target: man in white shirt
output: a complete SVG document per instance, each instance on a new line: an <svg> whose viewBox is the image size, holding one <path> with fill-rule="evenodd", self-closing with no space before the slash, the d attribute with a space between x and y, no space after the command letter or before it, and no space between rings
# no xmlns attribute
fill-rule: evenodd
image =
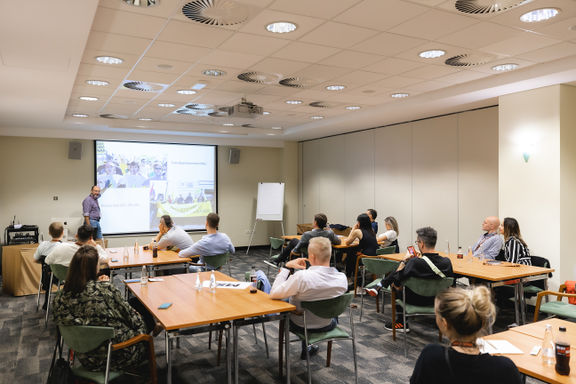
<svg viewBox="0 0 576 384"><path fill-rule="evenodd" d="M200 256L200 263L204 263L204 256L210 256L222 254L227 252L234 253L235 249L229 237L224 233L218 232L219 221L220 219L217 213L209 213L206 218L206 222L205 226L207 233L202 239L198 241L190 247L182 250L179 254L180 257ZM191 271L197 271L199 268L190 267ZM207 269L214 269L207 265Z"/></svg>
<svg viewBox="0 0 576 384"><path fill-rule="evenodd" d="M99 256L100 264L108 264L108 257L105 250L92 239L93 228L87 225L83 225L78 228L76 236L76 243L66 242L62 243L55 247L48 255L45 260L45 263L49 265L54 264L69 266L71 259L79 248L84 245L91 245L97 249Z"/></svg>
<svg viewBox="0 0 576 384"><path fill-rule="evenodd" d="M290 316L290 329L303 332L304 325L300 301L315 301L333 298L346 293L348 286L347 279L345 274L330 266L331 248L331 243L328 238L319 236L310 239L308 247L308 259L300 258L289 261L280 271L272 287L270 295L272 299L284 299L289 298L290 303L297 307L297 311ZM308 332L326 332L336 327L336 319L324 319L316 316L310 312L306 312ZM311 346L308 351L314 355L318 350L318 346ZM304 342L301 357L305 359L305 347ZM298 271L292 275L290 269ZM310 266L307 270L307 260Z"/></svg>
<svg viewBox="0 0 576 384"><path fill-rule="evenodd" d="M160 218L159 227L159 232L155 239L159 250L171 247L181 250L191 247L194 243L190 236L181 228L174 225L173 221L169 215L164 215ZM154 243L150 243L149 247L152 249Z"/></svg>

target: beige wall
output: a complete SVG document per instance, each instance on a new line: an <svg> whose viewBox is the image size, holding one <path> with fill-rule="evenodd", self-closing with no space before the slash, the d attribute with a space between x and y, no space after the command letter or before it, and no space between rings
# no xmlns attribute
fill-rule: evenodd
<svg viewBox="0 0 576 384"><path fill-rule="evenodd" d="M83 140L82 160L68 160L68 139L56 139L12 137L0 136L0 162L2 166L0 189L0 227L8 226L14 214L22 224L37 224L47 238L50 218L73 218L81 222L81 201L88 194L93 181L93 141ZM228 164L228 147L222 146L218 149L219 211L222 218L221 229L229 235L236 246L247 246L254 220L258 181L282 181L286 183L286 223L295 227L298 206L297 143L286 143L286 148L252 147L238 147L241 151L239 164ZM268 235L281 235L280 223L265 222L258 226L252 244L259 245L268 244ZM109 246L129 245L138 240L141 244L148 241L150 236L142 237L109 237ZM52 196L59 196L55 202ZM199 238L200 234L191 237Z"/></svg>
<svg viewBox="0 0 576 384"><path fill-rule="evenodd" d="M378 220L383 231L383 219L387 216L396 216L400 227L399 243L403 249L414 241L414 230L427 224L439 230L438 249L444 251L449 240L453 252L458 245L465 247L473 244L481 233L480 225L485 215L498 215L498 108L485 109L429 119L305 142L301 144L302 177L301 182L301 221L310 221L314 213L322 211L327 214L331 223L353 225L357 215L369 208L374 208L379 212Z"/></svg>

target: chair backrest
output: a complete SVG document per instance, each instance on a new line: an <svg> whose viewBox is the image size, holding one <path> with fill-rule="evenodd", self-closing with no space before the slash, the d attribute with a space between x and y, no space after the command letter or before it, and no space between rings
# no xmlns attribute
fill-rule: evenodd
<svg viewBox="0 0 576 384"><path fill-rule="evenodd" d="M227 252L223 254L214 255L210 256L204 256L204 260L206 264L218 269L227 263L230 257L230 254L231 253Z"/></svg>
<svg viewBox="0 0 576 384"><path fill-rule="evenodd" d="M362 258L362 262L364 265L367 271L373 273L377 275L384 275L397 269L400 263L396 261L379 258Z"/></svg>
<svg viewBox="0 0 576 384"><path fill-rule="evenodd" d="M74 326L68 326L58 325L60 333L65 343L72 349L77 352L84 353L91 351L99 347L104 342L113 338L114 336L114 328L110 327L92 326L86 326L82 325Z"/></svg>
<svg viewBox="0 0 576 384"><path fill-rule="evenodd" d="M400 251L398 240L397 239L393 241L390 246L394 246L395 248L395 252L393 253L399 253Z"/></svg>
<svg viewBox="0 0 576 384"><path fill-rule="evenodd" d="M342 295L334 298L322 300L314 301L304 301L300 303L302 308L307 310L319 317L324 318L334 318L342 314L349 306L352 301L353 297L353 293L346 293Z"/></svg>
<svg viewBox="0 0 576 384"><path fill-rule="evenodd" d="M548 259L543 257L531 255L531 262L533 266L541 267L545 268L549 268L552 266L551 265ZM552 277L552 273L550 273L548 277Z"/></svg>
<svg viewBox="0 0 576 384"><path fill-rule="evenodd" d="M60 281L64 281L66 278L69 266L66 266L58 264L50 264L50 268L53 273Z"/></svg>
<svg viewBox="0 0 576 384"><path fill-rule="evenodd" d="M277 250L281 248L284 244L284 239L272 237L269 237L270 243L270 245L273 250Z"/></svg>
<svg viewBox="0 0 576 384"><path fill-rule="evenodd" d="M387 246L389 247L380 248L376 250L376 255L381 255L392 254L396 253L396 247L394 246Z"/></svg>
<svg viewBox="0 0 576 384"><path fill-rule="evenodd" d="M406 280L403 283L404 286L411 289L414 292L419 295L427 297L434 297L440 292L452 286L455 279L451 277L447 277L439 279L431 279L423 278L411 277Z"/></svg>

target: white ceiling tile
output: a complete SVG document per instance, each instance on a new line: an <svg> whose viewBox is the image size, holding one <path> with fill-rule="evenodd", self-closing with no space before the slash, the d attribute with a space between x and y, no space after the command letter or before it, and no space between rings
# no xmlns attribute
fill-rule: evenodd
<svg viewBox="0 0 576 384"><path fill-rule="evenodd" d="M217 47L234 34L235 32L215 27L201 25L190 22L173 20L168 23L165 29L163 29L158 38L159 41L164 41L196 46L213 48Z"/></svg>
<svg viewBox="0 0 576 384"><path fill-rule="evenodd" d="M364 53L347 50L346 51L342 51L319 62L321 64L344 67L348 68L352 68L356 69L364 67L382 60L383 56L365 53Z"/></svg>
<svg viewBox="0 0 576 384"><path fill-rule="evenodd" d="M195 102L204 104L217 105L221 106L224 105L232 105L240 102L243 95L233 92L229 92L217 90L218 91L212 91L202 95L195 100Z"/></svg>
<svg viewBox="0 0 576 384"><path fill-rule="evenodd" d="M191 63L160 58L148 57L143 57L136 66L134 70L143 71L158 72L173 75L179 76L187 71L191 67ZM172 68L166 68L165 65L168 65Z"/></svg>
<svg viewBox="0 0 576 384"><path fill-rule="evenodd" d="M118 89L114 95L111 100L116 99L116 98L120 100L125 103L129 103L128 99L129 100L149 100L153 99L160 94L157 92L146 92L134 90L127 88L123 86L119 86Z"/></svg>
<svg viewBox="0 0 576 384"><path fill-rule="evenodd" d="M328 85L335 84L345 85L347 88L340 92L346 93L348 90L384 79L386 75L378 73L362 71L354 71L333 79L329 82L322 84L321 87L324 87ZM327 91L331 94L337 93L341 91Z"/></svg>
<svg viewBox="0 0 576 384"><path fill-rule="evenodd" d="M286 40L277 38L260 36L242 33L236 33L219 47L220 49L235 52L246 53L256 55L262 55L264 56L269 55L277 51L290 42Z"/></svg>
<svg viewBox="0 0 576 384"><path fill-rule="evenodd" d="M405 88L408 93L423 93L438 90L446 87L446 84L447 83L433 80L431 81L427 81L414 84L410 85Z"/></svg>
<svg viewBox="0 0 576 384"><path fill-rule="evenodd" d="M559 41L538 35L534 33L526 33L520 36L504 40L497 43L486 46L480 49L483 51L497 54L508 55L516 55L559 43Z"/></svg>
<svg viewBox="0 0 576 384"><path fill-rule="evenodd" d="M164 27L165 21L164 17L159 17L122 11L103 7L99 7L92 25L92 30L138 37L148 39L153 39L156 35Z"/></svg>
<svg viewBox="0 0 576 384"><path fill-rule="evenodd" d="M422 81L421 79L411 78L406 77L402 76L392 76L394 77L389 77L385 79L375 83L376 88L380 88L380 87L384 88L395 89L394 92L402 90L398 88L402 88Z"/></svg>
<svg viewBox="0 0 576 384"><path fill-rule="evenodd" d="M128 75L129 80L136 81L140 81L157 83L164 84L170 84L176 80L182 73L164 73L148 71L141 70L137 68Z"/></svg>
<svg viewBox="0 0 576 384"><path fill-rule="evenodd" d="M227 66L243 70L249 68L258 62L262 60L265 56L236 52L231 52L219 49L210 52L198 60L199 63L212 65L215 66Z"/></svg>
<svg viewBox="0 0 576 384"><path fill-rule="evenodd" d="M302 77L319 83L321 82L330 80L334 78L339 77L350 71L345 68L315 64L313 64L295 74Z"/></svg>
<svg viewBox="0 0 576 384"><path fill-rule="evenodd" d="M78 72L78 76L84 76L86 79L91 78L89 79L112 81L119 81L123 79L128 69L120 68L113 68L115 67L99 64L86 64L88 63L80 65Z"/></svg>
<svg viewBox="0 0 576 384"><path fill-rule="evenodd" d="M560 40L572 40L576 39L576 28L572 28L576 25L576 17L572 17L552 24L547 24L538 29L538 32L547 36Z"/></svg>
<svg viewBox="0 0 576 384"><path fill-rule="evenodd" d="M403 77L404 76L426 80L432 80L444 76L458 72L461 69L452 67L445 65L444 66L438 65L428 65L426 66L402 73Z"/></svg>
<svg viewBox="0 0 576 384"><path fill-rule="evenodd" d="M265 87L265 85L254 83L245 82L240 80L234 79L235 80L230 80L223 83L218 86L216 90L220 91L235 92L236 94L241 95L249 93L253 93L257 92Z"/></svg>
<svg viewBox="0 0 576 384"><path fill-rule="evenodd" d="M573 17L576 15L576 2L571 0L533 0L520 7L514 8L495 16L490 20L493 22L525 30L529 30L538 31L542 28L552 25ZM527 12L541 8L547 8L550 7L554 7L560 9L561 11L557 16L544 22L534 23L525 23L520 20L520 16Z"/></svg>
<svg viewBox="0 0 576 384"><path fill-rule="evenodd" d="M296 40L312 30L322 24L325 20L318 18L314 18L305 16L270 10L264 10L240 28L240 32L245 33L292 40ZM273 22L277 22L280 21L284 21L291 22L297 25L297 28L294 32L277 34L278 33L272 33L266 30L267 25Z"/></svg>
<svg viewBox="0 0 576 384"><path fill-rule="evenodd" d="M478 23L454 33L439 38L438 41L457 46L475 49L499 42L503 40L519 36L522 34L522 31L497 24L488 22L480 22Z"/></svg>
<svg viewBox="0 0 576 384"><path fill-rule="evenodd" d="M518 58L527 60L535 62L546 62L562 58L576 55L576 43L564 42L555 45L531 51L518 55Z"/></svg>
<svg viewBox="0 0 576 384"><path fill-rule="evenodd" d="M256 71L260 71L270 73L279 74L283 77L286 77L295 73L311 65L308 63L290 60L275 58L268 58L252 66L250 69Z"/></svg>
<svg viewBox="0 0 576 384"><path fill-rule="evenodd" d="M327 47L319 45L300 42L291 42L275 53L271 56L287 59L302 61L310 63L315 63L339 51L339 49L331 47Z"/></svg>
<svg viewBox="0 0 576 384"><path fill-rule="evenodd" d="M308 0L277 0L268 7L272 9L286 12L321 18L330 19L349 8L361 0L316 0L312 1Z"/></svg>
<svg viewBox="0 0 576 384"><path fill-rule="evenodd" d="M265 87L258 91L258 94L266 95L277 96L285 98L288 98L296 92L300 90L301 89L288 87L277 85L271 85Z"/></svg>
<svg viewBox="0 0 576 384"><path fill-rule="evenodd" d="M397 0L365 0L333 19L340 22L374 29L384 31L388 29L427 11L428 8L405 1Z"/></svg>
<svg viewBox="0 0 576 384"><path fill-rule="evenodd" d="M300 41L342 48L348 48L361 42L375 35L377 32L373 30L364 28L357 27L340 23L328 22L302 37Z"/></svg>
<svg viewBox="0 0 576 384"><path fill-rule="evenodd" d="M398 74L417 68L424 66L424 64L419 62L400 59L394 58L389 58L381 61L372 65L365 67L364 70L385 74L393 75L394 74Z"/></svg>
<svg viewBox="0 0 576 384"><path fill-rule="evenodd" d="M478 22L476 19L447 12L436 10L429 10L429 11L399 25L389 30L390 32L413 37L427 39L435 39L456 32L472 25Z"/></svg>
<svg viewBox="0 0 576 384"><path fill-rule="evenodd" d="M187 62L193 62L209 54L212 50L209 48L201 47L197 47L189 45L160 41L155 41L151 48L145 54L150 57L162 58L168 60L177 60Z"/></svg>
<svg viewBox="0 0 576 384"><path fill-rule="evenodd" d="M445 82L450 85L462 83L471 81L490 76L489 74L484 73L476 72L472 70L463 70L456 73L442 77L442 78L437 79L438 81Z"/></svg>
<svg viewBox="0 0 576 384"><path fill-rule="evenodd" d="M379 54L387 56L392 56L406 50L423 44L427 42L427 40L417 39L415 38L388 33L381 33L360 43L355 45L352 49L359 51Z"/></svg>
<svg viewBox="0 0 576 384"><path fill-rule="evenodd" d="M126 12L130 12L138 14L155 16L158 17L169 17L181 8L181 0L164 0L157 2L153 7L142 7L132 6L123 1L111 0L100 0L99 5L102 7L110 8Z"/></svg>
<svg viewBox="0 0 576 384"><path fill-rule="evenodd" d="M125 53L137 55L141 55L151 43L153 39L148 39L130 36L94 31L90 35L86 47L87 50L93 50L109 52L110 56L114 53Z"/></svg>
<svg viewBox="0 0 576 384"><path fill-rule="evenodd" d="M315 89L308 89L306 90L296 90L296 91L293 96L297 99L322 100L326 99L329 94L328 91Z"/></svg>

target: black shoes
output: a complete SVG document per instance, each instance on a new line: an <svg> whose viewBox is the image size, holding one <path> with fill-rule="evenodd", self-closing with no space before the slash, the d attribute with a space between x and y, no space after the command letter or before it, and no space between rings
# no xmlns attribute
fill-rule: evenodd
<svg viewBox="0 0 576 384"><path fill-rule="evenodd" d="M311 357L317 354L319 350L319 346L317 345L311 344L313 345L308 346L308 353L310 357ZM300 359L302 360L306 360L306 352L304 349L301 353Z"/></svg>

